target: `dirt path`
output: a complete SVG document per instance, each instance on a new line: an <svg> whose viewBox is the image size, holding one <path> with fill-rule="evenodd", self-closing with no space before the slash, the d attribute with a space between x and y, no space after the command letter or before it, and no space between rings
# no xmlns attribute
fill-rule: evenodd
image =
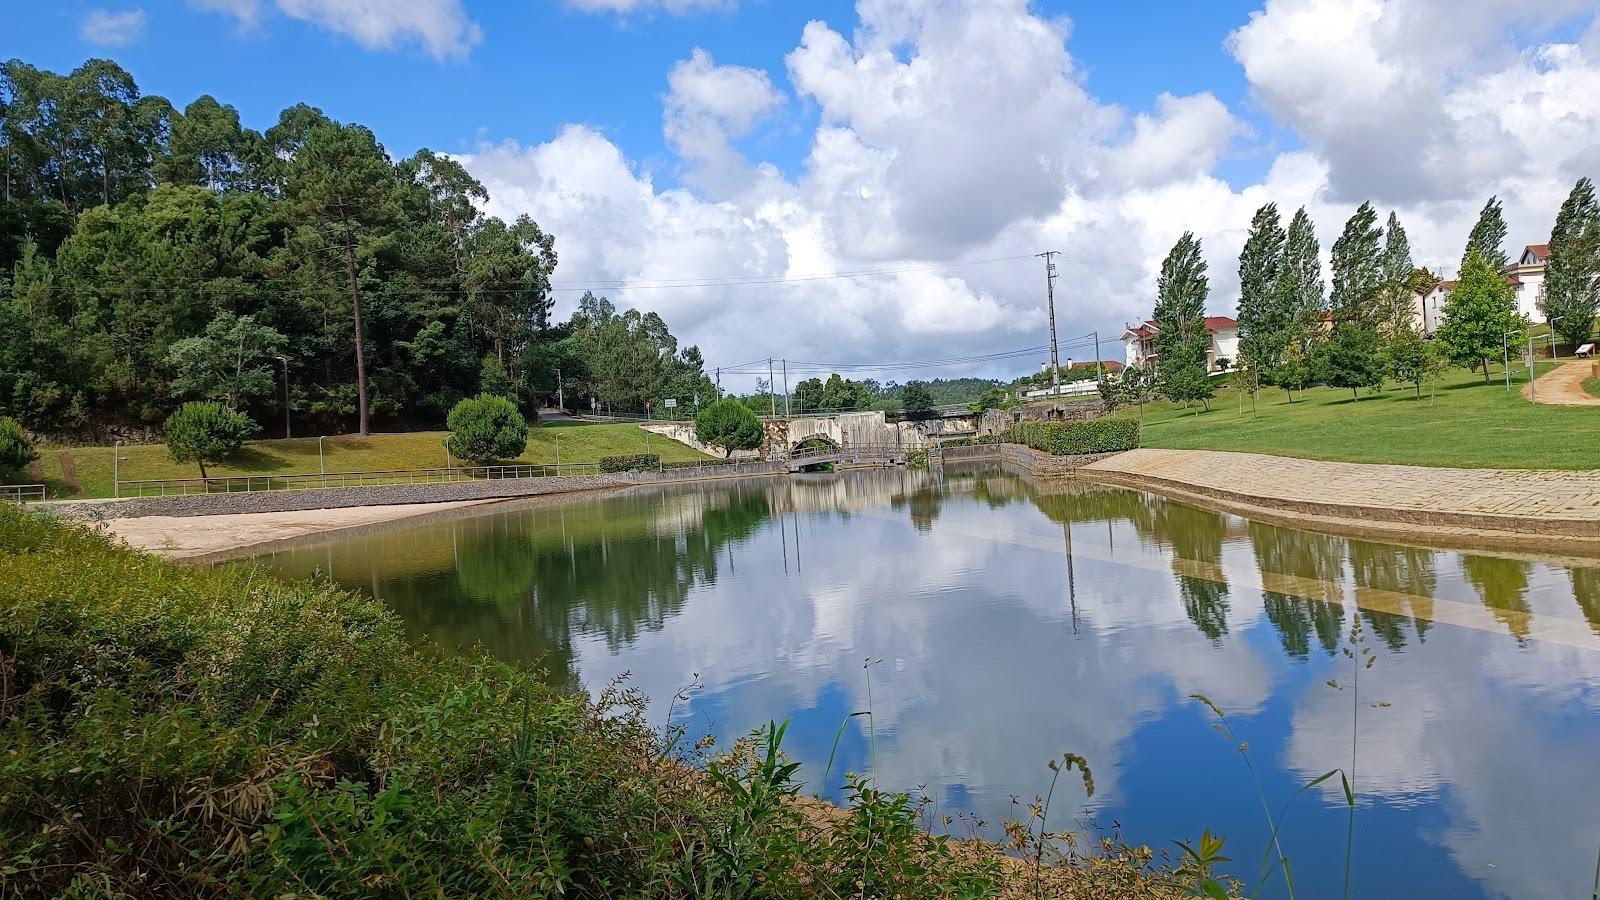
<svg viewBox="0 0 1600 900"><path fill-rule="evenodd" d="M1587 360L1574 360L1563 364L1541 377L1533 385L1525 385L1522 389L1523 396L1530 399L1537 398L1537 402L1547 404L1577 406L1600 406L1600 398L1587 393L1581 383L1592 375L1591 362Z"/></svg>

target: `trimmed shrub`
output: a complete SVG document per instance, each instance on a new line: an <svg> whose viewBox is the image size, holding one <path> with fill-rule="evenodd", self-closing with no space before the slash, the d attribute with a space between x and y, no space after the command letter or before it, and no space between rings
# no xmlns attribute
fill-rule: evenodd
<svg viewBox="0 0 1600 900"><path fill-rule="evenodd" d="M1098 419L1085 422L1025 422L1014 425L1003 436L1005 440L1055 455L1081 455L1105 453L1134 449L1139 446L1139 424L1133 421L1110 419Z"/></svg>
<svg viewBox="0 0 1600 900"><path fill-rule="evenodd" d="M529 432L525 419L514 404L502 396L483 394L476 398L463 399L456 404L447 417L447 427L451 431L446 444L450 452L461 459L480 464L516 458L525 451Z"/></svg>
<svg viewBox="0 0 1600 900"><path fill-rule="evenodd" d="M760 448L765 435L760 420L749 408L733 398L724 398L703 409L696 418L696 439L705 445L724 448L725 457L730 457L733 451Z"/></svg>
<svg viewBox="0 0 1600 900"><path fill-rule="evenodd" d="M661 468L661 459L658 454L642 454L620 455L603 457L600 461L600 472L605 473L618 473L645 470L655 470Z"/></svg>
<svg viewBox="0 0 1600 900"><path fill-rule="evenodd" d="M38 458L38 454L19 423L14 419L7 417L0 417L0 477L22 470Z"/></svg>
<svg viewBox="0 0 1600 900"><path fill-rule="evenodd" d="M204 401L186 402L165 421L163 429L170 457L177 462L195 461L198 465L202 479L207 478L206 463L220 461L237 453L246 441L258 432L258 425L246 416L228 409L220 403Z"/></svg>

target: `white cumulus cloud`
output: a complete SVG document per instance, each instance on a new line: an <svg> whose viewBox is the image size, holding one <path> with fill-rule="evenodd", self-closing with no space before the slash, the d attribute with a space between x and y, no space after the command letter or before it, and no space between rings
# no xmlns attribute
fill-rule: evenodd
<svg viewBox="0 0 1600 900"><path fill-rule="evenodd" d="M700 343L712 365L768 356L840 362L949 358L1039 346L1046 342L1041 249L1063 250L1056 296L1064 342L1098 330L1104 356L1115 358L1121 325L1149 315L1160 259L1185 229L1201 237L1211 269L1213 312L1230 313L1237 299L1237 254L1254 208L1275 201L1285 217L1306 205L1326 250L1361 199L1399 212L1419 262L1451 275L1477 210L1492 193L1504 201L1512 245L1545 242L1558 205L1577 177L1600 170L1600 29L1592 6L1559 0L1532 11L1499 3L1432 0L1270 0L1228 39L1258 109L1299 139L1245 184L1217 172L1251 130L1213 93L1159 94L1133 110L1092 95L1070 50L1071 23L1041 15L1027 0L860 0L855 28L814 20L802 28L780 74L696 50L664 74L663 124L677 185L667 188L598 130L575 124L544 144L486 143L465 160L489 189L498 215L529 213L556 234L562 259L557 282L622 281L633 286L608 292L619 303L659 310L687 341ZM759 158L760 135L814 117L804 161L789 172ZM1009 376L1035 367L1043 355L942 371L888 373L889 379L977 373ZM883 274L839 280L814 276L863 270ZM664 289L665 279L688 280L700 286ZM1079 344L1064 352L1085 360L1092 350Z"/></svg>
<svg viewBox="0 0 1600 900"><path fill-rule="evenodd" d="M699 11L733 9L737 4L737 0L567 0L568 6L579 11L597 13L612 13L623 15L661 11L671 14L678 15Z"/></svg>
<svg viewBox="0 0 1600 900"><path fill-rule="evenodd" d="M130 44L142 36L144 30L146 15L142 9L134 9L121 12L113 12L102 9L91 9L85 14L80 27L80 36L86 42L101 46L120 46Z"/></svg>
<svg viewBox="0 0 1600 900"><path fill-rule="evenodd" d="M483 39L482 27L469 18L460 0L275 0L275 6L281 14L350 38L367 49L390 49L402 44L415 42L436 59L462 59ZM262 0L187 0L193 8L231 15L244 28L253 28L262 16Z"/></svg>

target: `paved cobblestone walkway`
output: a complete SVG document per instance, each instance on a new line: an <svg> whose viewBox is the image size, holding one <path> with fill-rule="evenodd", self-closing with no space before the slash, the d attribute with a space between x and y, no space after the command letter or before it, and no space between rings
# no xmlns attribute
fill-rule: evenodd
<svg viewBox="0 0 1600 900"><path fill-rule="evenodd" d="M1292 503L1386 508L1440 514L1477 514L1600 523L1600 471L1558 471L1442 468L1329 462L1223 451L1143 449L1124 453L1086 466L1085 472L1105 472L1160 479L1209 490L1230 492Z"/></svg>

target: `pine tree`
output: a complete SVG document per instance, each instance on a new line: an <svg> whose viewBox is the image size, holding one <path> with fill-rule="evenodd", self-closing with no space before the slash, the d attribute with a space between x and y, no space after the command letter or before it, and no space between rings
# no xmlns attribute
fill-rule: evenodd
<svg viewBox="0 0 1600 900"><path fill-rule="evenodd" d="M1408 238L1395 213L1391 211L1386 225L1384 246L1379 258L1380 282L1380 305L1383 333L1390 336L1416 328L1414 313L1417 305L1417 295L1413 288L1414 265L1409 247Z"/></svg>
<svg viewBox="0 0 1600 900"><path fill-rule="evenodd" d="M1286 237L1275 203L1268 203L1256 211L1239 260L1241 292L1237 313L1239 327L1241 366L1253 371L1270 370L1276 366L1288 337L1289 318L1277 303L1276 288L1283 262Z"/></svg>
<svg viewBox="0 0 1600 900"><path fill-rule="evenodd" d="M1504 221L1500 202L1493 195L1483 208L1477 221L1470 233L1464 250L1461 269L1465 270L1467 257L1475 248L1494 272L1503 272L1510 262L1502 247L1507 234L1507 227Z"/></svg>
<svg viewBox="0 0 1600 900"><path fill-rule="evenodd" d="M1298 349L1302 362L1323 334L1322 321L1327 308L1320 258L1320 246L1316 238L1313 224L1303 206L1293 216L1287 231L1283 256L1274 290L1276 311L1288 323L1289 339Z"/></svg>
<svg viewBox="0 0 1600 900"><path fill-rule="evenodd" d="M1501 354L1506 335L1520 324L1514 295L1500 272L1492 267L1476 247L1470 247L1460 278L1447 299L1443 311L1443 321L1436 335L1446 354L1459 364L1481 365L1486 383L1488 379L1489 359Z"/></svg>
<svg viewBox="0 0 1600 900"><path fill-rule="evenodd" d="M1208 292L1207 266L1201 255L1201 243L1191 232L1185 232L1164 259L1158 281L1158 297L1152 317L1158 327L1156 342L1163 390L1170 399L1179 402L1201 401L1207 405L1215 390L1207 374L1207 356L1209 337L1205 323L1205 304Z"/></svg>
<svg viewBox="0 0 1600 900"><path fill-rule="evenodd" d="M1543 311L1555 330L1569 343L1579 347L1592 336L1594 318L1600 310L1600 204L1596 200L1593 183L1586 177L1578 180L1559 212L1550 238L1550 252L1544 283Z"/></svg>
<svg viewBox="0 0 1600 900"><path fill-rule="evenodd" d="M1384 233L1376 224L1376 214L1370 203L1363 202L1345 225L1342 233L1332 247L1332 285L1331 304L1335 325L1351 325L1364 329L1373 329L1378 318L1377 300L1382 286L1382 275L1380 267L1380 242Z"/></svg>

